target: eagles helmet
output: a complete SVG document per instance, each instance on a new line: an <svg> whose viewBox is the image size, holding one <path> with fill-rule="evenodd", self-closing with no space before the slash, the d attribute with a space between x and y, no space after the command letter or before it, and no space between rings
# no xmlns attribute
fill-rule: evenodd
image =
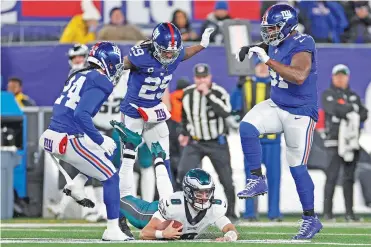
<svg viewBox="0 0 371 247"><path fill-rule="evenodd" d="M83 44L75 44L73 47L68 50L68 54L69 59L68 61L71 68L75 70L82 69L86 64L89 52L89 50L87 46ZM78 63L73 63L73 59L78 56L81 56L83 59L84 60Z"/></svg>
<svg viewBox="0 0 371 247"><path fill-rule="evenodd" d="M287 38L293 30L297 27L298 23L298 17L297 12L294 8L289 5L285 4L276 4L267 9L265 13L262 18L261 27L261 35L264 42L268 45L276 46L280 44L280 42Z"/></svg>
<svg viewBox="0 0 371 247"><path fill-rule="evenodd" d="M106 42L100 42L95 44L91 49L87 61L96 65L100 67L105 73L114 85L116 85L120 78L123 72L124 68L122 58L121 51L117 45L113 43L104 41Z"/></svg>
<svg viewBox="0 0 371 247"><path fill-rule="evenodd" d="M152 34L153 56L163 65L168 65L174 62L178 57L180 53L183 48L181 34L178 28L174 24L166 22L168 23L161 23L156 26Z"/></svg>
<svg viewBox="0 0 371 247"><path fill-rule="evenodd" d="M212 204L212 200L214 199L214 195L215 185L209 173L201 169L197 168L198 169L192 169L186 173L185 177L184 177L182 186L185 199L192 205L192 207L198 210L204 210L210 208Z"/></svg>

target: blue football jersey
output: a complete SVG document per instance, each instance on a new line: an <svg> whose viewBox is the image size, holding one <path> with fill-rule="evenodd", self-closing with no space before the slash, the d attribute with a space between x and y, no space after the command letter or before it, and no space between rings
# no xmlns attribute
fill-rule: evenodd
<svg viewBox="0 0 371 247"><path fill-rule="evenodd" d="M148 47L144 46L135 46L131 48L128 58L135 68L130 71L128 82L127 92L120 105L120 109L123 114L135 118L140 118L138 111L129 104L132 103L140 107L148 108L158 105L161 101L164 92L172 78L174 72L184 57L184 49L182 49L177 59L166 67L161 64L157 59L153 57Z"/></svg>
<svg viewBox="0 0 371 247"><path fill-rule="evenodd" d="M93 125L92 119L99 110L103 103L107 100L113 89L113 85L106 75L102 74L97 70L88 70L90 71L79 72L70 79L65 86L60 96L56 100L53 107L53 113L49 127L49 129L62 133L66 133L70 135L77 134L86 134L95 142L99 144L103 141L103 137Z"/></svg>
<svg viewBox="0 0 371 247"><path fill-rule="evenodd" d="M317 57L315 45L315 42L311 36L304 34L298 33L285 39L279 46L269 46L269 50L268 55L274 60L286 65L290 65L293 56L299 52L308 52L312 54L312 63L309 75L302 85L297 85L284 80L278 73L269 68L271 80L271 100L281 108L295 115L302 115L312 117L316 122L318 119L318 106L317 83Z"/></svg>

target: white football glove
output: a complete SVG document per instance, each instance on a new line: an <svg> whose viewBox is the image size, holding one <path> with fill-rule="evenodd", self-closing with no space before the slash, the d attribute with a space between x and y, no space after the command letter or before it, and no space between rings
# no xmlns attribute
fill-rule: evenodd
<svg viewBox="0 0 371 247"><path fill-rule="evenodd" d="M200 44L202 46L205 48L207 48L210 42L210 35L214 32L214 28L206 28L203 34L202 35L201 41Z"/></svg>
<svg viewBox="0 0 371 247"><path fill-rule="evenodd" d="M113 139L107 136L103 135L104 140L102 144L99 146L107 153L108 153L109 156L112 156L114 152L117 147L116 144Z"/></svg>
<svg viewBox="0 0 371 247"><path fill-rule="evenodd" d="M248 58L251 59L251 57L252 57L255 52L259 58L263 63L267 63L267 62L270 58L267 54L265 50L264 49L257 46L253 46L255 47L250 48L248 54Z"/></svg>

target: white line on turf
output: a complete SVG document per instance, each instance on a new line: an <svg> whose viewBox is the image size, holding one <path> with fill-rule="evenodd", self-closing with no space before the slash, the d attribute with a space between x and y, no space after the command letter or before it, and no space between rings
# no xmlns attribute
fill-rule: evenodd
<svg viewBox="0 0 371 247"><path fill-rule="evenodd" d="M30 238L24 239L10 238L0 239L0 243L3 244L8 243L8 244L31 243L48 243L61 244L65 243L78 244L85 244L89 243L104 244L116 243L120 241L115 241L107 242L96 239L44 239ZM303 244L320 245L343 246L371 246L371 244L355 243L344 243L322 242L311 242L307 240L240 240L234 243L241 244L275 244L292 245ZM168 241L150 241L137 240L133 241L129 241L124 244L130 244L130 243L134 244L141 243L152 243L161 244L170 242ZM212 240L188 240L179 242L191 242L212 243L216 242Z"/></svg>
<svg viewBox="0 0 371 247"><path fill-rule="evenodd" d="M24 228L1 228L1 231L14 231L41 232L99 232L102 230L100 229L50 229L36 228L32 229ZM297 233L295 232L261 232L257 231L255 232L251 231L247 231L245 235L258 235L262 234L267 235L294 235ZM371 236L371 233L322 233L321 231L320 235L333 236ZM132 230L133 233L138 233L141 231L137 230Z"/></svg>
<svg viewBox="0 0 371 247"><path fill-rule="evenodd" d="M29 228L38 228L61 227L104 227L107 225L104 223L6 223L0 225L1 228L20 228L24 227ZM299 223L295 222L239 222L236 226L259 227L294 227L299 226ZM350 228L348 227L355 228L371 228L371 223L367 222L368 223L362 222L358 223L332 223L324 222L323 224L325 228L345 228L343 227Z"/></svg>

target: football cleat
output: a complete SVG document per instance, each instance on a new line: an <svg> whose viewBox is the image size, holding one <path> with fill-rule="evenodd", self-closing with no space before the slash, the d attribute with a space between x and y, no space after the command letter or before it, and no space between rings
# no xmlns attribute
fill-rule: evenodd
<svg viewBox="0 0 371 247"><path fill-rule="evenodd" d="M127 223L126 217L124 216L119 219L119 226L122 232L128 236L134 239L134 236L131 231Z"/></svg>
<svg viewBox="0 0 371 247"><path fill-rule="evenodd" d="M263 195L267 193L268 189L266 182L265 176L261 176L261 177L255 175L251 175L251 178L247 179L246 185L245 189L237 194L237 195L240 199L244 199L251 198L261 195Z"/></svg>
<svg viewBox="0 0 371 247"><path fill-rule="evenodd" d="M133 147L135 151L140 144L142 144L142 138L139 134L132 131L125 127L124 123L113 120L109 122L112 126L114 128L118 131L121 141L126 145L130 143Z"/></svg>
<svg viewBox="0 0 371 247"><path fill-rule="evenodd" d="M134 240L134 238L128 236L120 230L120 229L117 225L117 228L111 229L106 229L103 234L102 239L104 241L127 241Z"/></svg>
<svg viewBox="0 0 371 247"><path fill-rule="evenodd" d="M80 205L84 207L93 208L95 207L95 203L88 199L85 193L83 187L82 189L76 188L74 184L72 183L68 184L67 183L63 190L63 194L64 193L68 196L70 196Z"/></svg>
<svg viewBox="0 0 371 247"><path fill-rule="evenodd" d="M157 158L160 158L164 160L166 159L166 154L159 142L155 142L157 143L152 143L151 147L151 151L153 159L153 160Z"/></svg>
<svg viewBox="0 0 371 247"><path fill-rule="evenodd" d="M319 232L320 232L323 227L322 223L320 221L317 216L304 216L303 214L301 224L299 231L299 232L295 237L294 235L293 240L300 240L307 239L311 239Z"/></svg>

